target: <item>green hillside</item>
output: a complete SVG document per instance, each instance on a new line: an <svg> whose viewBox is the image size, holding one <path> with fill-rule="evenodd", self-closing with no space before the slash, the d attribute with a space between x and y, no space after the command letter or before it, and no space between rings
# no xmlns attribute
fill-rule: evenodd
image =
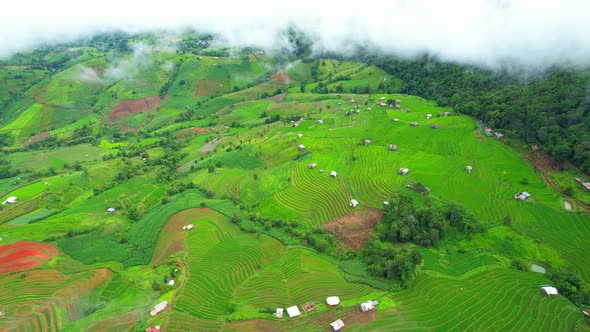
<svg viewBox="0 0 590 332"><path fill-rule="evenodd" d="M333 320L343 319L347 331L390 331L395 330L588 331L590 326L579 309L590 303L590 195L572 178L589 178L571 164L551 159L542 151L530 151L515 135L502 139L486 135L484 124L444 102L425 99L430 92L419 95L405 94L409 78L381 63L348 59L304 58L249 49L210 48L210 35L191 35L164 42L151 35L130 37L108 36L31 53L22 53L0 62L0 149L0 220L0 284L0 330L95 331L141 331L159 324L165 331L325 331ZM293 318L272 316L276 309L313 303L316 309ZM379 248L384 276L368 258L371 248ZM360 313L358 305L368 300L380 301L375 311ZM558 296L543 296L539 287L547 284L559 288ZM387 206L393 206L404 220L389 224ZM162 300L168 307L153 317L148 314ZM327 296L340 296L340 306L327 307ZM529 271L532 263L547 269L545 274ZM412 210L402 206L403 199L412 199ZM562 167L541 168L540 160ZM521 192L531 193L526 200L514 199ZM414 243L426 238L431 239L429 247ZM178 49L167 45L172 40L180 40ZM416 235L417 224L426 226Z"/></svg>

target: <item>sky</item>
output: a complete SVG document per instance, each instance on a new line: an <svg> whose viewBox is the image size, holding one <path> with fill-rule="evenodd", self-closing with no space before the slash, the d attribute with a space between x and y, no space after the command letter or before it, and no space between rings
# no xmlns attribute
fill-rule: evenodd
<svg viewBox="0 0 590 332"><path fill-rule="evenodd" d="M141 0L104 0L92 2L77 0L22 0L3 3L0 15L0 58L47 43L70 41L83 37L117 29L131 32L152 31L160 29L181 30L187 27L220 34L230 42L239 45L250 45L268 49L276 49L285 43L283 30L293 24L313 38L316 50L347 53L358 43L394 55L410 56L426 52L439 56L443 60L494 67L507 64L535 68L542 68L554 65L590 66L590 0L584 0L362 0L323 1L319 0L270 1L265 0L234 1L174 0L159 1Z"/></svg>

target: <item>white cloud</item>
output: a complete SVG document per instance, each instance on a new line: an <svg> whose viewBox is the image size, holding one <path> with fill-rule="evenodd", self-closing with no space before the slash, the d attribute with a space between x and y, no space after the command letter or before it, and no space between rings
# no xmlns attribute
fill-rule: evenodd
<svg viewBox="0 0 590 332"><path fill-rule="evenodd" d="M169 0L164 2L107 0L91 4L82 1L62 0L47 1L36 0L32 1L14 1L4 4L0 16L0 57L43 43L68 40L117 28L129 31L161 29L180 29L188 26L223 34L230 42L271 48L281 43L279 33L292 23L310 34L318 43L317 48L333 51L345 51L355 43L368 43L386 52L407 55L428 51L448 60L491 65L507 62L536 66L566 63L590 65L590 20L586 17L590 10L590 1L584 0L441 0L345 1L332 2L304 0L286 1L253 0L247 1L201 1Z"/></svg>

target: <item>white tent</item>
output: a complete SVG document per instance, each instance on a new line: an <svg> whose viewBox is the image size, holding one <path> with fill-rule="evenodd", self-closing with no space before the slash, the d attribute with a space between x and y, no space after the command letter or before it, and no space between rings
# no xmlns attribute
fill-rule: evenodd
<svg viewBox="0 0 590 332"><path fill-rule="evenodd" d="M344 325L343 321L340 319L339 319L329 324L333 327L334 331L339 331Z"/></svg>
<svg viewBox="0 0 590 332"><path fill-rule="evenodd" d="M556 295L559 293L555 287L547 286L542 286L541 289L541 291L547 295L547 296Z"/></svg>
<svg viewBox="0 0 590 332"><path fill-rule="evenodd" d="M107 211L107 212L112 213L113 213L117 210L116 209L111 207L112 208L108 208Z"/></svg>
<svg viewBox="0 0 590 332"><path fill-rule="evenodd" d="M326 300L328 306L335 306L340 304L340 300L338 296L329 296L331 297L327 297Z"/></svg>
<svg viewBox="0 0 590 332"><path fill-rule="evenodd" d="M333 177L336 177L337 175L337 173L335 171L331 171L329 175Z"/></svg>
<svg viewBox="0 0 590 332"><path fill-rule="evenodd" d="M299 308L296 306L291 306L286 309L289 317L290 318L298 316L301 314Z"/></svg>

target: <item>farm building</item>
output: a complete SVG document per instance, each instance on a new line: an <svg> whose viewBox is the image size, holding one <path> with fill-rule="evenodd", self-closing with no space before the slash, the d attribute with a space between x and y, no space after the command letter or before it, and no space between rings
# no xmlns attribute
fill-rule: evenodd
<svg viewBox="0 0 590 332"><path fill-rule="evenodd" d="M426 117L426 119L430 119L432 116L432 114L427 114Z"/></svg>
<svg viewBox="0 0 590 332"><path fill-rule="evenodd" d="M516 194L515 195L515 199L523 201L532 196L527 192L520 192Z"/></svg>
<svg viewBox="0 0 590 332"><path fill-rule="evenodd" d="M556 288L551 286L541 286L540 291L541 289L541 292L548 296L554 295L558 295L558 292Z"/></svg>
<svg viewBox="0 0 590 332"><path fill-rule="evenodd" d="M351 199L350 204L350 206L354 208L359 205L359 202L355 199Z"/></svg>
<svg viewBox="0 0 590 332"><path fill-rule="evenodd" d="M153 327L155 328L149 328L149 326L147 330L146 328L146 332L159 332L161 328L160 328L159 324L158 326Z"/></svg>
<svg viewBox="0 0 590 332"><path fill-rule="evenodd" d="M504 134L498 132L494 132L495 137L498 139L502 139L504 136Z"/></svg>
<svg viewBox="0 0 590 332"><path fill-rule="evenodd" d="M438 129L439 127L439 125L437 124L433 124L431 127L434 129Z"/></svg>
<svg viewBox="0 0 590 332"><path fill-rule="evenodd" d="M323 124L323 120L319 119L321 120L317 120L318 125L319 124Z"/></svg>
<svg viewBox="0 0 590 332"><path fill-rule="evenodd" d="M336 177L337 176L337 172L333 171L331 171L329 175L333 177Z"/></svg>
<svg viewBox="0 0 590 332"><path fill-rule="evenodd" d="M153 309L150 313L151 316L155 316L156 315L162 311L167 307L168 303L167 301L164 301L160 303L156 305L155 304L154 311Z"/></svg>
<svg viewBox="0 0 590 332"><path fill-rule="evenodd" d="M340 304L340 300L338 296L331 296L326 298L326 302L328 306L336 306Z"/></svg>
<svg viewBox="0 0 590 332"><path fill-rule="evenodd" d="M18 200L16 196L11 196L7 198L2 204L4 205L8 203L10 204L14 204L17 203Z"/></svg>
<svg viewBox="0 0 590 332"><path fill-rule="evenodd" d="M275 313L274 314L275 317L277 318L281 318L283 317L284 309L285 308L277 308Z"/></svg>
<svg viewBox="0 0 590 332"><path fill-rule="evenodd" d="M301 314L299 308L296 306L291 306L286 309L288 314L289 318L292 318L300 315Z"/></svg>
<svg viewBox="0 0 590 332"><path fill-rule="evenodd" d="M312 163L307 166L309 167L307 168L312 169L316 168L317 164L316 163Z"/></svg>
<svg viewBox="0 0 590 332"><path fill-rule="evenodd" d="M299 137L297 138L302 138L303 135L301 134L296 135Z"/></svg>
<svg viewBox="0 0 590 332"><path fill-rule="evenodd" d="M367 139L364 140L364 145L368 145L371 144L371 140Z"/></svg>
<svg viewBox="0 0 590 332"><path fill-rule="evenodd" d="M116 212L116 209L111 207L107 209L107 212L112 213Z"/></svg>
<svg viewBox="0 0 590 332"><path fill-rule="evenodd" d="M175 280L173 279L171 279L167 284L167 285L172 286L175 284Z"/></svg>
<svg viewBox="0 0 590 332"><path fill-rule="evenodd" d="M397 118L393 118L392 121L395 122L399 122L399 119Z"/></svg>
<svg viewBox="0 0 590 332"><path fill-rule="evenodd" d="M194 224L191 224L183 226L183 230L190 230L194 228Z"/></svg>
<svg viewBox="0 0 590 332"><path fill-rule="evenodd" d="M334 331L338 332L344 325L343 321L340 319L337 320L331 323L330 324L334 330Z"/></svg>
<svg viewBox="0 0 590 332"><path fill-rule="evenodd" d="M393 144L390 144L389 146L389 150L392 151L396 151L398 149L397 145Z"/></svg>
<svg viewBox="0 0 590 332"><path fill-rule="evenodd" d="M418 126L418 123L416 122L411 122L410 125L413 126Z"/></svg>
<svg viewBox="0 0 590 332"><path fill-rule="evenodd" d="M588 182L583 179L579 178L575 178L576 181L581 184L584 189L586 190L590 190L590 182Z"/></svg>
<svg viewBox="0 0 590 332"><path fill-rule="evenodd" d="M486 128L485 131L486 135L491 136L493 134L493 130L490 128Z"/></svg>
<svg viewBox="0 0 590 332"><path fill-rule="evenodd" d="M304 148L305 150L305 146L303 145L299 145L299 149L303 150Z"/></svg>
<svg viewBox="0 0 590 332"><path fill-rule="evenodd" d="M399 174L404 175L406 175L409 171L409 169L407 168L400 168L399 170Z"/></svg>
<svg viewBox="0 0 590 332"><path fill-rule="evenodd" d="M374 310L375 306L379 304L378 301L367 301L360 304L360 310L364 312L371 311L369 310Z"/></svg>
<svg viewBox="0 0 590 332"><path fill-rule="evenodd" d="M465 170L468 172L472 172L472 166L466 166Z"/></svg>

